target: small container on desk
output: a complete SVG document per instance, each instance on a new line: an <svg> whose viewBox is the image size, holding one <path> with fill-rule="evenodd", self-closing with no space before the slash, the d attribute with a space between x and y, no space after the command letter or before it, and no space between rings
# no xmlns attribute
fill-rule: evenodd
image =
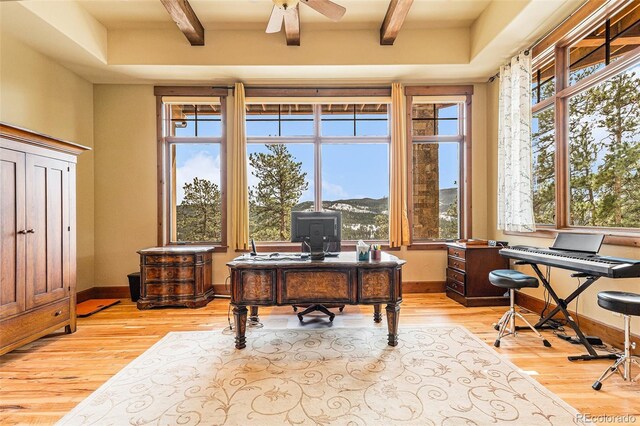
<svg viewBox="0 0 640 426"><path fill-rule="evenodd" d="M356 252L358 260L359 261L369 261L370 257L370 248L367 244L366 246L357 246L356 248Z"/></svg>
<svg viewBox="0 0 640 426"><path fill-rule="evenodd" d="M380 261L381 259L381 252L382 254L381 247L378 245L373 245L371 248L371 260L376 261Z"/></svg>

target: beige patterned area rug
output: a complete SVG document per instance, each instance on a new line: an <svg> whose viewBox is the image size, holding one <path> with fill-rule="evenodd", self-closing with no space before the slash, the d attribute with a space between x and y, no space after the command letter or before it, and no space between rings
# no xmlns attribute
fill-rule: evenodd
<svg viewBox="0 0 640 426"><path fill-rule="evenodd" d="M215 332L176 332L170 333L108 381L61 420L60 425L412 425L560 425L581 424L576 421L577 412L462 327L441 326L429 328L400 328L400 343L395 349L386 345L386 328L338 328L309 330L291 329L264 329L250 332L247 337L247 349L234 350L233 336Z"/></svg>

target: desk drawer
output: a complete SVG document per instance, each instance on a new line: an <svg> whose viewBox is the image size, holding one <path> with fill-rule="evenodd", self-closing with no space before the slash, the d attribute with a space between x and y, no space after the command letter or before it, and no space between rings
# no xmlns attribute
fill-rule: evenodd
<svg viewBox="0 0 640 426"><path fill-rule="evenodd" d="M466 281L466 275L462 272L449 268L447 268L447 280L453 280L461 283L465 283Z"/></svg>
<svg viewBox="0 0 640 426"><path fill-rule="evenodd" d="M264 270L248 270L240 272L240 277L239 302L251 302L259 304L273 304L276 300L276 292L275 288L276 282L276 269L266 269Z"/></svg>
<svg viewBox="0 0 640 426"><path fill-rule="evenodd" d="M328 270L324 271L312 270L285 270L282 274L282 304L294 304L307 302L322 303L326 302L339 303L352 303L352 285L351 270Z"/></svg>
<svg viewBox="0 0 640 426"><path fill-rule="evenodd" d="M459 294L463 296L465 295L465 285L462 283L449 279L448 279L446 283L446 285L447 289L452 290Z"/></svg>
<svg viewBox="0 0 640 426"><path fill-rule="evenodd" d="M448 255L462 259L466 259L466 250L461 248L453 247L449 247L448 250Z"/></svg>
<svg viewBox="0 0 640 426"><path fill-rule="evenodd" d="M459 271L464 272L466 271L466 264L465 260L458 258L450 256L448 258L448 267L451 268L455 269Z"/></svg>
<svg viewBox="0 0 640 426"><path fill-rule="evenodd" d="M360 268L358 274L359 302L388 302L394 300L395 296L395 284L393 276L393 271L389 269L368 269Z"/></svg>

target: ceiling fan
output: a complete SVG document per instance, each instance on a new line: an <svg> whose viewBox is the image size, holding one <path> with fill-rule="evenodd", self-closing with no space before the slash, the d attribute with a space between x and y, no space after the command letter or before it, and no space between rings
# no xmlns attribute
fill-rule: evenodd
<svg viewBox="0 0 640 426"><path fill-rule="evenodd" d="M276 33L281 31L285 16L297 18L298 10L298 4L303 3L321 14L334 21L339 21L346 12L345 8L329 0L272 0L274 4L265 33Z"/></svg>

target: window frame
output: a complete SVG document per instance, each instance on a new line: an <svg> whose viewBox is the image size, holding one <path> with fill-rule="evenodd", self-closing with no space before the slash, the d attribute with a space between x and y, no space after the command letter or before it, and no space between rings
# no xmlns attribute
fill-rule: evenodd
<svg viewBox="0 0 640 426"><path fill-rule="evenodd" d="M599 2L588 2L558 28L548 35L532 49L532 69L538 67L555 58L555 91L554 95L532 106L532 113L538 112L554 104L555 109L555 178L556 184L555 209L555 223L550 225L536 225L536 232L528 233L505 231L504 234L550 238L555 237L558 232L589 233L605 234L605 244L629 246L640 246L640 228L591 227L575 226L570 223L569 110L569 99L640 63L640 46L621 56L616 60L605 64L603 68L571 85L569 80L570 70L569 52L571 47L630 4L628 1L611 0L603 4Z"/></svg>
<svg viewBox="0 0 640 426"><path fill-rule="evenodd" d="M156 100L157 154L157 245L162 246L212 246L215 252L227 252L227 175L226 171L227 125L227 110L226 105L228 90L224 88L189 86L154 86L154 93ZM172 226L173 222L172 214L171 181L171 146L175 144L191 144L189 143L220 144L220 179L221 213L221 241L208 241L186 242L171 241ZM171 120L165 120L165 115L168 111L169 105L162 102L163 96L192 98L197 97L219 97L221 109L221 135L217 137L187 137L165 136Z"/></svg>
<svg viewBox="0 0 640 426"><path fill-rule="evenodd" d="M391 100L387 104L387 120L389 124L387 136L322 136L322 107L325 103L313 103L313 114L314 134L310 136L246 136L247 146L251 145L288 144L309 144L313 146L314 160L313 168L314 172L313 180L314 190L314 211L321 211L322 207L322 146L334 144L386 144L388 148L388 160L390 166L391 150ZM259 241L257 246L285 251L292 248L299 251L300 244L284 241ZM342 240L340 245L343 249L355 247L356 240ZM385 240L367 240L388 247L389 237ZM333 105L354 103L346 100L342 101L337 96ZM282 100L279 104L287 104L287 100ZM389 175L389 191L391 190L390 179ZM360 103L367 103L364 98ZM293 99L289 103L296 103ZM246 104L254 104L252 101ZM378 102L370 102L373 104Z"/></svg>
<svg viewBox="0 0 640 426"><path fill-rule="evenodd" d="M466 239L471 238L472 232L472 206L471 202L472 190L472 98L474 90L473 85L463 85L459 86L405 86L406 106L407 185L408 218L409 228L409 239L408 250L433 250L446 249L447 240L413 240L413 216L414 212L413 197L413 161L412 150L414 142L413 129L413 98L419 96L437 97L439 102L443 102L448 97L454 98L465 97L464 102L454 101L461 104L459 115L459 128L464 131L459 136L422 136L418 139L439 138L438 142L459 142L459 168L460 172L459 185L459 239Z"/></svg>

